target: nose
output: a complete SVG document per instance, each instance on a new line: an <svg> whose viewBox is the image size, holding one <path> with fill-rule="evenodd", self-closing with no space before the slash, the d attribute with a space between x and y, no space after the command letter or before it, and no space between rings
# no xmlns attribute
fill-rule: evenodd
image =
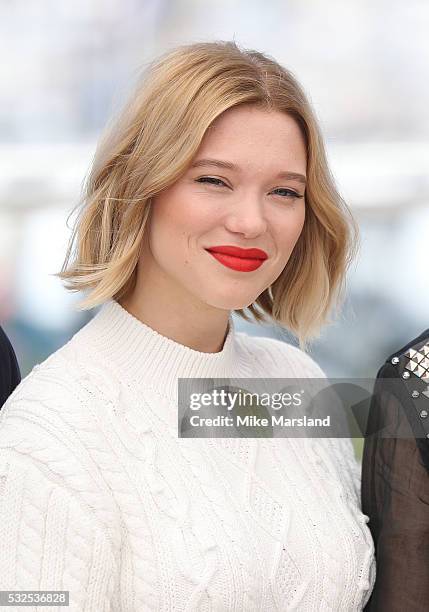
<svg viewBox="0 0 429 612"><path fill-rule="evenodd" d="M225 226L230 232L243 234L247 238L252 238L262 234L266 231L267 227L263 202L258 197L249 195L248 197L241 197L239 201L232 203L230 209L226 214L224 222Z"/></svg>

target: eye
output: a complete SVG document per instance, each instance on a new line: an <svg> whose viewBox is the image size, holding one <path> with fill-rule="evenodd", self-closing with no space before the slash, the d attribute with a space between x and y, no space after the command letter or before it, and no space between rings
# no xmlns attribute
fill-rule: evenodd
<svg viewBox="0 0 429 612"><path fill-rule="evenodd" d="M220 179L214 177L204 176L206 177L201 177L198 179L196 179L196 182L203 183L211 184L215 186L222 186L220 185L226 186L226 184ZM221 183L221 185L218 184Z"/></svg>
<svg viewBox="0 0 429 612"><path fill-rule="evenodd" d="M215 177L206 176L195 179L195 182L204 183L219 187L224 186L228 186L222 180ZM273 191L280 191L287 192L286 195L282 195L283 198L289 198L293 199L297 198L301 198L305 197L292 190L284 188L279 188Z"/></svg>
<svg viewBox="0 0 429 612"><path fill-rule="evenodd" d="M273 191L281 191L286 192L288 193L284 196L281 197L298 198L303 198L304 196L299 194L292 190L284 188L279 188Z"/></svg>

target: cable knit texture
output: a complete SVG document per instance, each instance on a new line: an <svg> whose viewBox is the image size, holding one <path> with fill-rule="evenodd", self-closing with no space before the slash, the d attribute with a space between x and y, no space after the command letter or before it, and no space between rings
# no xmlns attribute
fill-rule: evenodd
<svg viewBox="0 0 429 612"><path fill-rule="evenodd" d="M101 612L190 611L272 612L277 610L320 611L362 611L374 583L374 550L366 518L359 506L359 471L350 440L293 438L177 438L177 377L253 378L326 377L308 354L277 339L250 336L235 330L232 316L221 352L203 354L161 335L110 300L70 341L34 369L15 390L0 412L0 590L69 590L71 611ZM64 610L39 606L26 610Z"/></svg>

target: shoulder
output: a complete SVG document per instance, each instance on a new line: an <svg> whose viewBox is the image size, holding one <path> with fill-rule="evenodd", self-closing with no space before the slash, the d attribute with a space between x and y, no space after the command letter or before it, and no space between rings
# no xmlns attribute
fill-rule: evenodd
<svg viewBox="0 0 429 612"><path fill-rule="evenodd" d="M32 458L36 463L43 463L60 474L83 474L82 466L84 462L85 450L89 437L95 445L99 439L98 415L102 409L102 397L98 398L93 389L93 381L88 378L88 373L74 354L73 342L70 346L64 345L41 363L36 365L11 394L0 411L0 449L8 448Z"/></svg>
<svg viewBox="0 0 429 612"><path fill-rule="evenodd" d="M40 364L36 364L24 379L17 386L4 405L0 413L0 423L9 420L12 414L16 411L17 407L25 405L30 414L34 409L40 413L42 405L57 406L57 413L69 401L76 400L79 383L79 370L76 366L67 356L65 347L61 347Z"/></svg>
<svg viewBox="0 0 429 612"><path fill-rule="evenodd" d="M429 327L419 335L406 343L404 346L398 349L388 357L386 361L390 362L394 357L406 356L406 353L413 350L417 351L422 348L429 343Z"/></svg>
<svg viewBox="0 0 429 612"><path fill-rule="evenodd" d="M262 372L269 370L267 376L290 377L303 377L326 378L326 374L312 357L305 351L282 340L270 337L262 336L250 336L244 333L238 334L240 340L251 354L258 370Z"/></svg>
<svg viewBox="0 0 429 612"><path fill-rule="evenodd" d="M97 376L88 373L78 359L79 347L73 343L69 346L65 345L32 370L21 382L0 410L0 457L13 463L13 470L18 469L18 464L27 466L28 470L42 474L50 482L58 483L63 489L75 495L102 517L115 514L115 503L105 482L105 474L114 467L114 456L104 433L109 424L109 404L94 392L94 380ZM100 469L100 458L105 460L103 465L104 471ZM102 371L102 379L109 377ZM94 371L97 366L92 364Z"/></svg>
<svg viewBox="0 0 429 612"><path fill-rule="evenodd" d="M408 398L419 399L417 403L426 402L426 405L421 404L421 409L429 410L429 328L421 334L390 355L380 369L377 375L379 379L388 378L400 378L400 385L398 384L396 388L398 392Z"/></svg>
<svg viewBox="0 0 429 612"><path fill-rule="evenodd" d="M72 410L78 413L80 404L77 378L73 374L73 370L64 358L60 348L43 362L34 366L30 373L24 378L9 397L0 412L0 449L12 448L19 452L36 457L41 452L45 454L47 459L53 459L56 454L60 458L64 453L65 441L68 437L68 416Z"/></svg>
<svg viewBox="0 0 429 612"><path fill-rule="evenodd" d="M20 383L9 397L0 413L0 423L9 418L10 414L19 406L26 404L26 408L30 413L34 410L40 414L43 410L42 406L51 408L60 416L70 406L76 412L80 407L85 408L85 403L89 396L94 404L97 399L97 389L106 393L112 392L114 384L110 371L106 371L106 366L92 353L90 344L82 342L77 332L71 339L42 362L34 366L31 371Z"/></svg>

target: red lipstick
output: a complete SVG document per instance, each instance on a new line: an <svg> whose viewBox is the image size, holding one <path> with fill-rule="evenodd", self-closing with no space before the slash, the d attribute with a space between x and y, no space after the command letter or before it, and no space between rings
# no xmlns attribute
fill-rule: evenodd
<svg viewBox="0 0 429 612"><path fill-rule="evenodd" d="M220 246L210 247L206 249L210 254L222 264L232 269L245 272L255 270L261 266L264 260L268 258L267 252L257 248L253 248L245 249L233 246L225 245Z"/></svg>

